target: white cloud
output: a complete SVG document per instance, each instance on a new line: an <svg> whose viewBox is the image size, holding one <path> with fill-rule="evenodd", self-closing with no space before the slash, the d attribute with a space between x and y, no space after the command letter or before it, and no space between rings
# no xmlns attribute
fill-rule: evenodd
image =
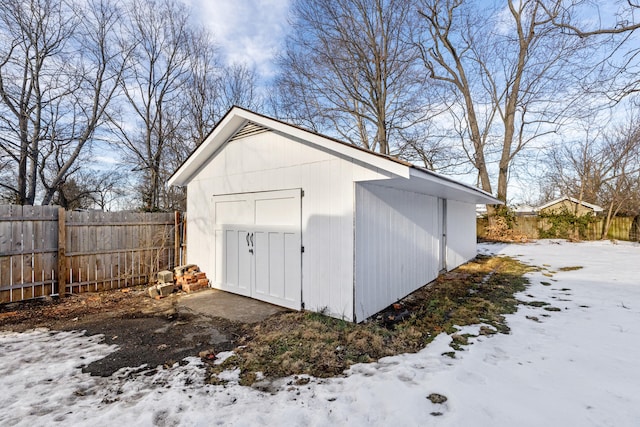
<svg viewBox="0 0 640 427"><path fill-rule="evenodd" d="M276 67L274 61L286 33L288 25L287 19L289 7L289 0L220 0L216 1L192 0L190 2L194 17L211 31L228 63L245 63L255 67L260 77L268 79L276 73Z"/></svg>

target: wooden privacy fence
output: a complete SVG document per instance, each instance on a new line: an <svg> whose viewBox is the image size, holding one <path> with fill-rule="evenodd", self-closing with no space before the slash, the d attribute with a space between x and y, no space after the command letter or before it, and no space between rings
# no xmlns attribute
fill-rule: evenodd
<svg viewBox="0 0 640 427"><path fill-rule="evenodd" d="M18 301L45 296L122 288L149 282L157 271L172 268L184 259L184 217L178 213L99 212L66 212L61 208L50 206L11 206L0 206L0 303Z"/></svg>
<svg viewBox="0 0 640 427"><path fill-rule="evenodd" d="M632 217L613 217L607 236L608 239L621 240L640 241L640 229L637 221ZM529 239L538 239L540 234L540 230L548 230L552 227L548 220L540 217L533 216L529 217L517 217L514 230L526 235ZM582 238L586 240L600 240L604 223L604 218L598 218L588 225ZM486 234L486 227L489 221L485 218L477 218L477 234L479 238L484 238Z"/></svg>

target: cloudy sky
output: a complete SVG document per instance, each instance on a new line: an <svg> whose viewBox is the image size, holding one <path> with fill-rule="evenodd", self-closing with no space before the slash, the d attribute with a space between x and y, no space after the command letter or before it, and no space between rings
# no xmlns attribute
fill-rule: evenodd
<svg viewBox="0 0 640 427"><path fill-rule="evenodd" d="M213 34L216 41L229 63L245 63L254 67L262 79L268 79L274 76L275 70L274 59L282 43L288 27L287 19L290 0L190 0L194 17L207 27Z"/></svg>

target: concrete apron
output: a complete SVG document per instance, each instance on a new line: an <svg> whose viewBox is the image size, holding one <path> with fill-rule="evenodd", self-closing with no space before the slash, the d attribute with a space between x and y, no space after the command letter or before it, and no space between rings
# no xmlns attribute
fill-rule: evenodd
<svg viewBox="0 0 640 427"><path fill-rule="evenodd" d="M249 323L257 323L267 318L276 313L283 311L287 311L287 309L250 298L230 293L215 289L208 289L191 294L181 296L177 303L177 307L178 311L186 310L194 314L212 317L219 317L238 322Z"/></svg>

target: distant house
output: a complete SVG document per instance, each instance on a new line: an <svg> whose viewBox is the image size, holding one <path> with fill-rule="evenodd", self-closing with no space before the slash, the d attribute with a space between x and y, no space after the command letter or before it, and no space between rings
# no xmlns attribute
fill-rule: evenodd
<svg viewBox="0 0 640 427"><path fill-rule="evenodd" d="M537 214L536 209L529 205L520 205L512 209L516 216L536 216ZM476 205L476 218L483 218L489 215L485 204Z"/></svg>
<svg viewBox="0 0 640 427"><path fill-rule="evenodd" d="M515 208L514 209L514 213L518 216L535 216L537 215L536 208L532 206L528 205L524 204L526 205L520 205Z"/></svg>
<svg viewBox="0 0 640 427"><path fill-rule="evenodd" d="M571 213L576 213L579 217L588 214L595 216L603 212L603 208L599 206L582 201L571 197L566 196L547 203L537 208L538 213L559 213L563 211L567 211Z"/></svg>

